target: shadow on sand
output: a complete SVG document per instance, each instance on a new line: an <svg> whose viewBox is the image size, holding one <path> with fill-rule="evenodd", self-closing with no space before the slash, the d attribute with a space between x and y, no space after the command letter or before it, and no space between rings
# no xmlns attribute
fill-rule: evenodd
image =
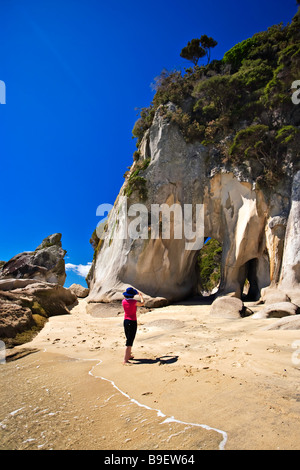
<svg viewBox="0 0 300 470"><path fill-rule="evenodd" d="M131 362L135 364L154 364L158 363L162 365L165 364L171 364L177 362L179 356L163 356L153 359L142 359L136 358L130 359L130 363Z"/></svg>

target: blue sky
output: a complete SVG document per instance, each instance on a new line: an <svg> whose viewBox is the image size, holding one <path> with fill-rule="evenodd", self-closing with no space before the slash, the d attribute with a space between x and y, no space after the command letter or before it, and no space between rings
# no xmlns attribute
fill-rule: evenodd
<svg viewBox="0 0 300 470"><path fill-rule="evenodd" d="M131 132L137 117L137 108L148 106L153 98L153 92L150 85L163 69L182 69L191 65L178 54L188 41L205 33L217 40L219 45L212 51L212 59L221 59L226 51L238 42L281 22L287 24L297 11L296 0L254 0L246 3L232 0L211 2L199 0L106 1L98 0L0 0L1 12L0 43L0 79L6 83L6 105L0 105L1 183L0 214L0 260L7 260L18 253L35 249L47 235L57 232L62 233L63 247L67 250L66 263L73 265L75 270L68 272L66 287L75 282L87 285L83 276L94 255L89 239L99 220L95 211L101 203L113 203L123 182L123 175L132 162L132 156L136 147Z"/></svg>

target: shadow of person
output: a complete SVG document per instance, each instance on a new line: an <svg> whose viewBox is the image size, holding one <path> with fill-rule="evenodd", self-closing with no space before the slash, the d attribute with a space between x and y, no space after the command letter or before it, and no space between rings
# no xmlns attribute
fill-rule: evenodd
<svg viewBox="0 0 300 470"><path fill-rule="evenodd" d="M158 363L162 365L167 364L171 364L177 362L179 356L166 356L168 355L164 356L158 357L154 359L140 358L136 358L130 359L131 362L135 364L154 364Z"/></svg>

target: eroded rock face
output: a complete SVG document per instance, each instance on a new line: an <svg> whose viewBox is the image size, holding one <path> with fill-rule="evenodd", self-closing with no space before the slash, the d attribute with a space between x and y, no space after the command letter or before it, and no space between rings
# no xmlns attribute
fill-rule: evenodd
<svg viewBox="0 0 300 470"><path fill-rule="evenodd" d="M69 290L57 284L53 284L27 279L10 279L6 280L0 280L0 338L13 338L16 334L24 331L35 325L34 316L36 314L46 319L51 316L58 315L69 314L71 306L77 301L76 295Z"/></svg>
<svg viewBox="0 0 300 470"><path fill-rule="evenodd" d="M151 205L165 203L169 205L178 204L183 208L185 204L204 204L204 237L212 237L222 243L222 253L220 295L232 294L236 297L241 297L245 279L249 280L249 299L260 299L261 289L271 285L276 286L281 278L281 285L292 283L295 287L299 286L300 277L299 264L300 248L299 225L300 221L299 188L299 176L295 175L292 199L290 191L290 181L283 182L274 193L267 196L256 187L250 164L243 169L231 168L222 164L200 143L190 144L185 142L176 124L169 122L156 113L152 126L146 133L139 149L142 161L150 163L139 175L143 191L137 186L125 196L130 180L125 182L115 203L116 214L121 214L127 203L127 209L134 204L143 203L151 214ZM196 261L199 250L186 250L186 239L151 238L152 228L149 220L146 237L133 239L129 236L123 236L132 220L126 210L125 217L109 218L106 231L98 247L96 259L93 263L89 278L90 290L89 301L109 301L122 298L122 293L129 284L142 291L149 297L160 297L172 301L177 301L195 293L197 286ZM128 176L138 169L138 163L134 163ZM174 227L171 219L171 234Z"/></svg>
<svg viewBox="0 0 300 470"><path fill-rule="evenodd" d="M30 308L20 305L16 302L12 301L12 299L6 300L0 298L0 338L14 337L17 333L21 333L23 331L27 328L30 328L33 324L32 312L31 312Z"/></svg>
<svg viewBox="0 0 300 470"><path fill-rule="evenodd" d="M18 254L4 264L0 270L0 279L33 279L51 283L56 283L60 285L64 285L66 277L65 268L65 263L64 258L66 251L62 249L61 238L61 234L53 234L43 240L42 244L38 246L34 252L25 252Z"/></svg>
<svg viewBox="0 0 300 470"><path fill-rule="evenodd" d="M288 218L284 246L284 250L282 262L282 267L280 281L280 288L286 291L291 291L299 289L300 283L300 171L298 171L293 178L293 182L291 200L291 206Z"/></svg>

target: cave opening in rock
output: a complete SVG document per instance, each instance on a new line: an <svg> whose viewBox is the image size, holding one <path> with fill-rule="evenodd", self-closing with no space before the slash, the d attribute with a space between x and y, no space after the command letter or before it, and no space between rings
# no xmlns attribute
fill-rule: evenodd
<svg viewBox="0 0 300 470"><path fill-rule="evenodd" d="M254 258L247 261L240 269L239 276L239 280L241 287L242 299L248 301L252 301L260 299L260 289L258 277L257 272L258 274L258 268L259 262L258 258Z"/></svg>
<svg viewBox="0 0 300 470"><path fill-rule="evenodd" d="M197 294L203 296L209 296L217 292L220 284L221 276L221 268L222 248L222 244L215 239L211 238L206 238L204 245L197 255L196 269L198 282L197 283Z"/></svg>

